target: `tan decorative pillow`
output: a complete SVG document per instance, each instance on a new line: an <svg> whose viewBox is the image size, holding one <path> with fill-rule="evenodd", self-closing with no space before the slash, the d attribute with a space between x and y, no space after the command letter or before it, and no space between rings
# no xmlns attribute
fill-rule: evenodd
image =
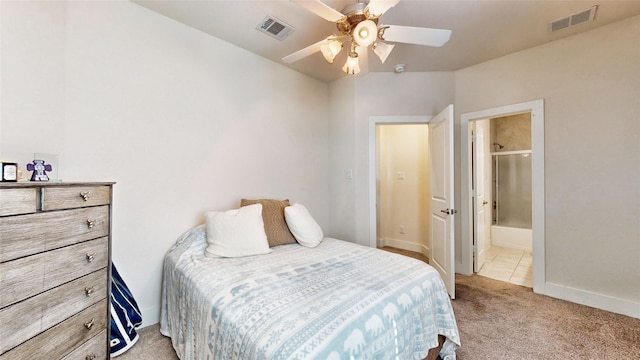
<svg viewBox="0 0 640 360"><path fill-rule="evenodd" d="M241 206L245 206L255 204L262 204L262 214L265 230L270 247L287 244L296 243L296 240L288 228L285 218L284 209L290 205L289 200L259 199L254 200L242 199L241 202Z"/></svg>

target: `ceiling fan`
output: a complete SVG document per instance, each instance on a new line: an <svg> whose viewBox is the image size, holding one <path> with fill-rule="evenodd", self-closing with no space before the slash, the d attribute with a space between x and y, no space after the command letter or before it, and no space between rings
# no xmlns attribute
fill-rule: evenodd
<svg viewBox="0 0 640 360"><path fill-rule="evenodd" d="M330 64L343 48L343 43L347 43L349 50L347 60L342 69L346 74L356 74L360 72L359 55L366 57L368 47L371 46L373 51L380 59L383 64L395 46L385 42L395 42L437 47L444 45L452 35L450 30L379 24L379 18L389 9L397 4L400 0L370 0L349 5L340 12L327 5L319 0L290 0L290 1L327 20L336 23L339 34L331 35L320 41L282 58L285 63L292 63L320 51Z"/></svg>

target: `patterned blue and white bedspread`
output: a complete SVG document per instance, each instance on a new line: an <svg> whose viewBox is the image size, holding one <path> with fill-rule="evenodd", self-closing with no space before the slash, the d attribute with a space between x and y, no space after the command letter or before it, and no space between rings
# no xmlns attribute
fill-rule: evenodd
<svg viewBox="0 0 640 360"><path fill-rule="evenodd" d="M178 240L165 259L162 293L161 333L172 338L173 345L182 360L203 359L271 359L382 359L423 359L430 348L438 346L438 333L447 337L440 355L444 360L453 360L460 341L452 307L442 280L435 269L418 260L336 239L327 238L316 248L308 248L295 244L274 247L271 254L238 258L205 258L206 238L204 225L191 230Z"/></svg>

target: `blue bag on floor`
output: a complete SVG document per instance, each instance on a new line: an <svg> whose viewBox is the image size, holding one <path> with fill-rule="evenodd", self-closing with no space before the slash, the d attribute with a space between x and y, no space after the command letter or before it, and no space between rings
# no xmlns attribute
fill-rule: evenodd
<svg viewBox="0 0 640 360"><path fill-rule="evenodd" d="M111 267L112 273L111 304L110 308L111 316L110 349L111 357L117 356L125 352L135 344L139 337L136 330L142 323L142 317L138 306L129 289L117 271L113 263Z"/></svg>

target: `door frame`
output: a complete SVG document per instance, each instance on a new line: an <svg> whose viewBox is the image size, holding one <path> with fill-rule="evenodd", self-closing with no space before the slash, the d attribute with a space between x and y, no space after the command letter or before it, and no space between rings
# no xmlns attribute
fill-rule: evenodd
<svg viewBox="0 0 640 360"><path fill-rule="evenodd" d="M461 156L460 176L461 202L460 221L461 227L461 260L460 267L457 272L468 275L473 274L473 242L472 235L473 227L472 223L473 209L471 199L472 194L471 149L471 140L470 123L474 121L531 112L531 140L532 162L532 220L533 242L533 290L537 293L545 293L546 276L545 271L545 225L544 190L544 99L530 101L461 114L460 126L461 130L460 152Z"/></svg>
<svg viewBox="0 0 640 360"><path fill-rule="evenodd" d="M491 236L485 236L490 231L490 227L486 228L487 221L491 223L492 210L484 209L485 205L490 203L492 191L487 191L487 184L485 180L490 171L486 173L487 163L491 164L491 158L490 151L486 151L488 146L490 150L489 140L490 134L483 132L483 142L479 144L478 129L482 128L484 132L484 126L479 126L479 122L485 120L475 120L468 123L474 125L469 128L473 131L472 138L472 143L470 146L472 153L471 174L472 198L471 202L472 210L472 232L471 234L474 248L473 253L478 256L473 256L473 271L477 273L485 262L480 259L484 260L484 254L481 258L480 253L486 251L486 246ZM478 225L482 222L478 221L479 206L483 207L483 228L484 234L482 234L483 244L482 248L479 248L479 243L480 233ZM479 183L478 171L479 167L483 169L482 188L483 200L484 204L479 204L478 199ZM483 159L483 166L479 166L478 159L481 152ZM481 144L481 151L479 151L480 147Z"/></svg>
<svg viewBox="0 0 640 360"><path fill-rule="evenodd" d="M434 117L430 115L422 115L408 116L370 116L369 119L369 202L369 223L370 227L369 234L369 247L377 248L377 163L376 140L376 125L392 125L415 124L427 124Z"/></svg>

